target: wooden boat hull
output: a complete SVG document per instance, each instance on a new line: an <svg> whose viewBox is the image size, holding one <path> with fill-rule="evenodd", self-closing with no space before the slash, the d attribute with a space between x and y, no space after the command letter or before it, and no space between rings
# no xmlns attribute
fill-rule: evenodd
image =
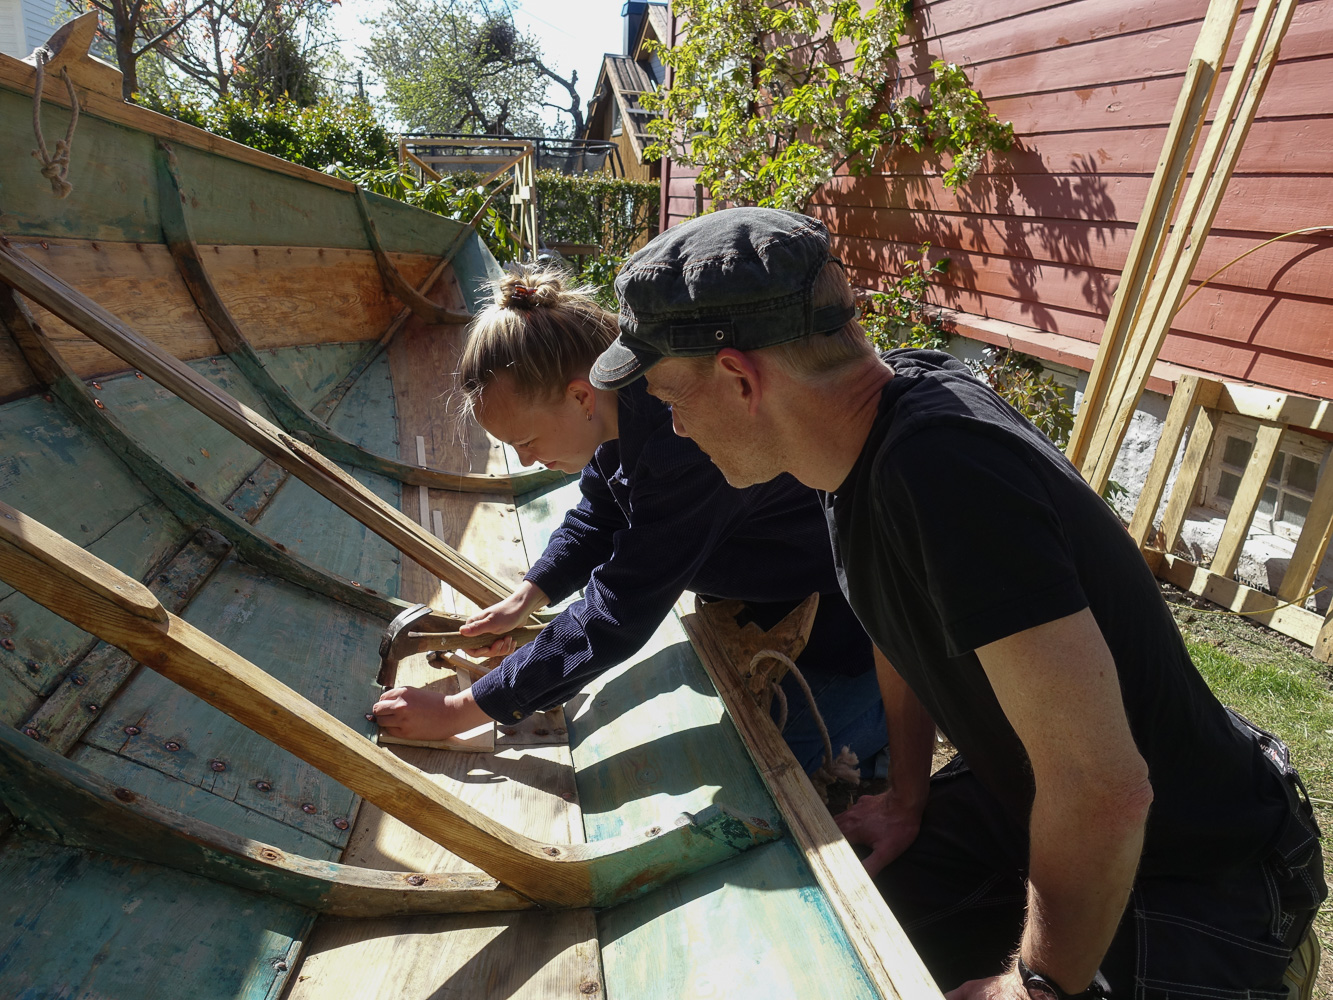
<svg viewBox="0 0 1333 1000"><path fill-rule="evenodd" d="M520 839L583 857L606 855L609 843L670 842L678 816L723 807L773 832L727 848L725 860L681 874L678 856L643 866L619 896L588 896L604 905L543 909L438 842L441 816L326 775L343 753L309 754L279 730L271 741L215 706L228 702L205 672L193 693L117 647L141 648L97 618L71 625L73 585L26 577L12 566L0 585L0 829L0 993L26 997L657 997L938 996L873 892L825 869L860 870L827 818L795 811L784 788L805 783L747 721L738 733L704 663L673 616L638 656L598 680L559 713L496 729L494 751L375 750L431 794L476 810ZM390 295L383 260L446 313L476 309L496 265L474 234L448 220L367 195L373 239L348 184L236 146L81 86L68 198L57 201L30 159L33 68L0 56L0 240L9 259L47 273L56 298L0 290L0 499L145 587L146 601L189 625L229 657L248 662L369 746L379 635L404 602L422 601L459 615L475 605L263 451L91 337L59 303L67 286L301 450L307 441L362 487L506 586L520 579L571 501L574 487L523 471L512 452L456 416L447 394L466 328ZM64 88L50 88L41 111L48 135L65 129Z"/></svg>

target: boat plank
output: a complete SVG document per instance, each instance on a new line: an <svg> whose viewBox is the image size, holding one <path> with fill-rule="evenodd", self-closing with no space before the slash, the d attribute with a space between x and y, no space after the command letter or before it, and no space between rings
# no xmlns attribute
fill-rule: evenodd
<svg viewBox="0 0 1333 1000"><path fill-rule="evenodd" d="M399 746L386 748L414 766L447 791L514 831L545 843L584 843L583 827L576 796L573 770L568 746L503 748L491 754ZM356 825L341 861L345 864L394 871L474 872L478 869L369 803L362 804Z"/></svg>
<svg viewBox="0 0 1333 1000"><path fill-rule="evenodd" d="M24 838L11 838L0 851L0 883L8 888L0 902L0 993L13 997L84 996L111 997L226 997L230 1000L270 1000L279 993L309 927L310 915L303 908L263 895L155 865L121 860Z"/></svg>
<svg viewBox="0 0 1333 1000"><path fill-rule="evenodd" d="M689 996L762 996L771 1000L826 996L858 1000L878 997L794 840L787 837L597 915L608 996L633 995L638 1000ZM590 841L630 832L718 802L781 827L781 820L700 662L674 615L668 618L642 653L590 685L581 704L566 706L585 827Z"/></svg>
<svg viewBox="0 0 1333 1000"><path fill-rule="evenodd" d="M324 1000L331 995L402 1000L440 1000L457 997L504 997L508 1000L548 1000L559 997L604 997L595 920L590 909L556 912L538 911L372 920L321 919L314 930L288 1000Z"/></svg>
<svg viewBox="0 0 1333 1000"><path fill-rule="evenodd" d="M103 711L101 721L86 734L85 743L202 788L340 848L348 834L335 826L335 820L350 820L357 800L349 790L152 671L141 671ZM382 621L263 574L252 568L228 559L192 602L184 618L298 691L358 731L371 733L364 714L372 693ZM138 728L139 734L127 738L126 726ZM213 761L222 763L224 770L213 770ZM188 801L178 810L190 815Z"/></svg>
<svg viewBox="0 0 1333 1000"><path fill-rule="evenodd" d="M347 375L373 345L373 342L358 341L346 343L333 343L264 349L263 363L280 385L289 392L296 401L307 408L315 406Z"/></svg>

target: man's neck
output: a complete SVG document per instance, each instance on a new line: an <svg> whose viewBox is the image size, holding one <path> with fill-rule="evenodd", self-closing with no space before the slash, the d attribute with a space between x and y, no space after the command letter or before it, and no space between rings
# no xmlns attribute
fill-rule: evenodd
<svg viewBox="0 0 1333 1000"><path fill-rule="evenodd" d="M825 491L835 491L844 481L859 457L876 419L883 388L894 376L893 370L876 357L867 361L845 376L820 386L802 385L793 392L787 422L791 443L789 472L806 485Z"/></svg>

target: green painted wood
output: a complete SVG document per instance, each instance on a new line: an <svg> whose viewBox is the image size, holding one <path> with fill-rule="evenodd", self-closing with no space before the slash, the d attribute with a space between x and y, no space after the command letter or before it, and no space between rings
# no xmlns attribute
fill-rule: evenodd
<svg viewBox="0 0 1333 1000"><path fill-rule="evenodd" d="M255 823L236 832L166 808L156 799L115 783L0 726L0 801L22 819L27 833L71 847L81 847L124 858L146 861L272 895L317 911L353 916L525 909L533 904L482 875L433 873L414 886L404 873L357 868L283 851L259 839L267 830ZM283 826L277 833L291 838L294 832ZM322 853L328 845L307 841ZM159 786L172 781L157 774ZM85 747L83 754L102 753Z"/></svg>
<svg viewBox="0 0 1333 1000"><path fill-rule="evenodd" d="M68 759L76 767L117 787L128 789L136 795L183 817L226 830L233 834L272 846L288 853L318 860L337 860L340 848L294 828L277 819L233 801L213 791L166 774L94 746L80 745ZM121 735L128 744L129 738Z"/></svg>
<svg viewBox="0 0 1333 1000"><path fill-rule="evenodd" d="M99 642L90 652L72 665L64 681L23 724L24 731L31 737L34 731L43 744L60 755L68 752L139 665L134 659L115 647ZM198 533L147 581L149 588L168 611L178 614L231 550L231 545L217 533L205 528Z"/></svg>
<svg viewBox="0 0 1333 1000"><path fill-rule="evenodd" d="M70 178L75 188L67 199L56 200L28 152L33 146L31 97L0 87L0 176L5 177L0 230L20 235L161 243L162 232L154 165L156 141L151 135L82 114L71 154ZM174 145L194 219L195 238L203 244L298 246L369 249L352 194L178 144ZM458 222L373 194L366 196L387 251L441 254L464 227ZM48 135L64 134L69 112L50 103L43 107L43 127ZM466 243L479 242L473 234Z"/></svg>
<svg viewBox="0 0 1333 1000"><path fill-rule="evenodd" d="M335 827L335 820L350 819L357 801L350 791L153 672L141 671L103 712L101 720L85 735L85 742L270 817L337 847L345 845L348 833ZM364 717L378 690L373 685L383 621L228 559L189 605L185 619L370 738L375 728ZM130 725L140 730L136 735L125 734ZM189 802L179 809L190 815ZM215 760L225 769L214 770Z"/></svg>
<svg viewBox="0 0 1333 1000"><path fill-rule="evenodd" d="M301 405L309 408L318 405L376 342L361 342L297 346L289 348L264 350L259 353L265 367L279 384Z"/></svg>
<svg viewBox="0 0 1333 1000"><path fill-rule="evenodd" d="M62 1000L73 997L125 1000L175 997L226 1000L268 1000L280 992L313 920L308 911L289 903L155 865L121 860L24 838L11 838L0 850L0 883L8 890L0 896L0 995L17 1000Z"/></svg>
<svg viewBox="0 0 1333 1000"><path fill-rule="evenodd" d="M235 490L262 459L258 453L219 425L152 380L126 373L91 386L95 396L166 468L195 485L209 497L225 497ZM187 363L198 373L268 419L272 419L272 413L238 368L226 357L208 357Z"/></svg>
<svg viewBox="0 0 1333 1000"><path fill-rule="evenodd" d="M96 643L91 636L23 596L13 592L0 601L0 615L14 626L7 645L0 646L0 659L9 673L40 694L47 695L66 676L72 663L86 655ZM79 531L70 536L84 543L86 549L139 580L182 545L188 531L155 499L145 498L140 506L97 536ZM77 481L66 477L45 480L52 498L63 492L77 494L82 491ZM40 503L20 508L39 516L44 508ZM96 516L95 499L88 504L88 518Z"/></svg>

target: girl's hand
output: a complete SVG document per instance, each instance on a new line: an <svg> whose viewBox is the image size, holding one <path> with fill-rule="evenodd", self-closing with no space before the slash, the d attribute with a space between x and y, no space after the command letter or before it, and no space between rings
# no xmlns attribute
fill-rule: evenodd
<svg viewBox="0 0 1333 1000"><path fill-rule="evenodd" d="M479 612L467 620L460 628L460 633L468 636L484 634L504 634L521 624L533 611L548 604L547 595L535 585L525 579L507 598ZM517 642L511 637L504 637L486 647L468 650L468 655L480 659L495 656L507 656L517 648Z"/></svg>

